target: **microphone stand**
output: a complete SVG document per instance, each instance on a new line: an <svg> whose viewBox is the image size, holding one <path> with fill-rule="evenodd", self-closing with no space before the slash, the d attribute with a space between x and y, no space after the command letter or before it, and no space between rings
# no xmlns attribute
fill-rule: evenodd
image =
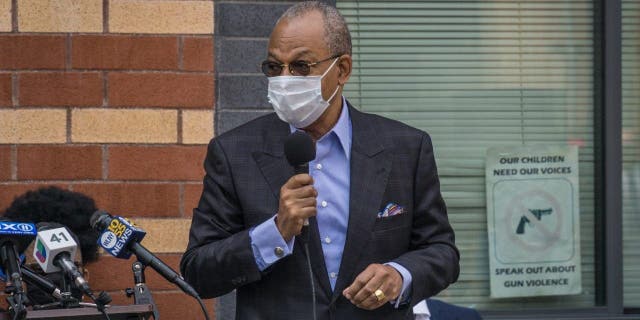
<svg viewBox="0 0 640 320"><path fill-rule="evenodd" d="M146 284L144 271L146 267L144 264L139 261L135 261L132 265L135 287L134 289L130 288L125 289L127 297L131 297L133 294L134 300L134 304L139 305L152 305L153 316L155 320L159 320L159 314L158 309L154 301L150 290Z"/></svg>
<svg viewBox="0 0 640 320"><path fill-rule="evenodd" d="M22 289L17 285L13 284L5 288L5 293L11 294L5 298L9 305L9 310L12 320L19 320L26 319L27 311L25 306L26 298ZM11 275L12 281L17 281L17 283L20 283L19 274L15 273Z"/></svg>
<svg viewBox="0 0 640 320"><path fill-rule="evenodd" d="M33 305L33 310L44 310L54 308L71 308L78 307L81 303L74 297L73 297L70 291L69 283L63 278L61 279L64 291L59 289L51 282L44 281L36 272L25 266L23 266L22 271L24 279L27 284L38 288L52 297L57 301L41 305Z"/></svg>
<svg viewBox="0 0 640 320"><path fill-rule="evenodd" d="M79 307L79 300L72 295L72 291L71 284L68 280L65 274L61 270L61 284L62 288L61 297L62 297L59 302L58 305L63 308L74 308Z"/></svg>
<svg viewBox="0 0 640 320"><path fill-rule="evenodd" d="M12 320L19 320L26 319L27 311L25 304L27 301L23 288L20 270L18 263L18 258L14 247L5 243L0 246L0 257L6 265L4 267L7 273L7 280L11 280L5 288L5 293L10 294L6 299L9 305L9 309Z"/></svg>

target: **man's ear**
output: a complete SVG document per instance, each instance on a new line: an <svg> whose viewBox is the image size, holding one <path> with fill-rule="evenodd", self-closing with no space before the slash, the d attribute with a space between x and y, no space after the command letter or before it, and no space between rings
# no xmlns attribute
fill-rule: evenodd
<svg viewBox="0 0 640 320"><path fill-rule="evenodd" d="M352 59L350 55L349 54L345 54L345 55L340 56L338 63L337 62L339 72L338 76L338 80L339 84L343 86L349 79L351 75L352 69Z"/></svg>

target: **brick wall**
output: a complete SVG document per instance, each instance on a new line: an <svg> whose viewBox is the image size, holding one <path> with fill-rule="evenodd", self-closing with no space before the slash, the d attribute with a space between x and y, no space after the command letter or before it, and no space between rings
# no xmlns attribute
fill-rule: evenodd
<svg viewBox="0 0 640 320"><path fill-rule="evenodd" d="M208 140L213 136L214 78L213 69L213 1L95 0L0 0L0 209L5 209L15 196L43 185L54 185L91 195L100 207L113 213L131 218L149 232L143 243L177 270L180 257L186 246L191 213L201 193L202 165ZM130 267L132 262L103 256L99 262L90 266L90 283L95 290L109 290L116 303L129 304L133 301L124 296L123 289L133 283ZM147 270L147 279L164 319L202 319L201 312L194 300L182 294L153 271ZM204 301L211 308L212 301Z"/></svg>

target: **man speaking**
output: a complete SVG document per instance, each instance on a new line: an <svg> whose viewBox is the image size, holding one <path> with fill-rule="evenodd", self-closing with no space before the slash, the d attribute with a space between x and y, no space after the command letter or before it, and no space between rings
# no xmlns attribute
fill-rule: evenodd
<svg viewBox="0 0 640 320"><path fill-rule="evenodd" d="M237 289L237 319L413 319L411 307L420 301L436 294L455 281L459 273L459 255L441 194L431 140L426 133L398 122L358 111L341 95L352 70L351 41L346 21L335 8L319 2L301 2L288 9L278 21L270 37L267 57L261 67L268 79L268 97L276 113L259 118L217 137L210 142L205 163L204 189L198 206L194 211L188 248L181 261L181 270L186 280L205 298L215 297ZM284 153L284 145L289 135L298 130L308 133L315 143L316 155L309 163L309 173L295 174Z"/></svg>

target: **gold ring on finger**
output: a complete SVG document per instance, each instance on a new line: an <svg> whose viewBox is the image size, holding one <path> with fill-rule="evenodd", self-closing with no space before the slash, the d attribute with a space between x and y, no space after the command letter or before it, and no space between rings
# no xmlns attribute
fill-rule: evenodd
<svg viewBox="0 0 640 320"><path fill-rule="evenodd" d="M377 289L374 293L374 294L378 301L380 301L384 300L386 296L385 296L384 292L380 289Z"/></svg>

